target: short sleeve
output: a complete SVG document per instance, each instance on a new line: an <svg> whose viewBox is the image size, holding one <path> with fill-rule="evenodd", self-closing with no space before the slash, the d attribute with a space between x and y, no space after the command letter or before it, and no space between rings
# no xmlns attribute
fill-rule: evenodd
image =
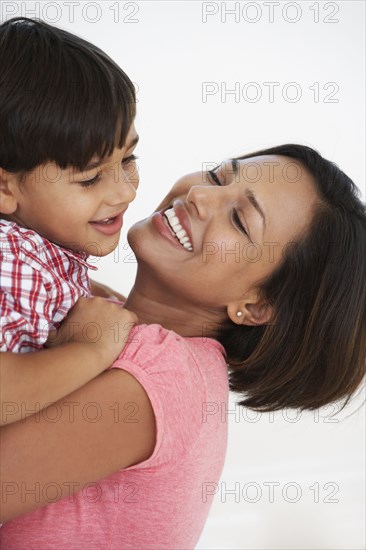
<svg viewBox="0 0 366 550"><path fill-rule="evenodd" d="M1 291L0 300L1 328L0 347L1 351L25 352L41 349L47 339L49 331L57 328L80 296L90 296L90 284L87 273L89 265L83 257L75 252L63 248L49 241L31 229L19 226L14 222L0 219L0 285Z"/></svg>
<svg viewBox="0 0 366 550"><path fill-rule="evenodd" d="M199 369L184 339L172 331L168 331L159 325L140 325L131 330L129 342L112 367L126 370L138 380L148 395L155 415L156 433L156 443L152 455L145 461L127 468L124 470L139 469L152 469L162 467L172 467L183 458L197 439L202 425L201 417L202 405L205 400L204 384L201 378Z"/></svg>
<svg viewBox="0 0 366 550"><path fill-rule="evenodd" d="M23 352L41 349L47 339L52 320L52 287L43 277L41 273L19 258L10 255L1 257L0 296L1 329L0 346L1 351Z"/></svg>

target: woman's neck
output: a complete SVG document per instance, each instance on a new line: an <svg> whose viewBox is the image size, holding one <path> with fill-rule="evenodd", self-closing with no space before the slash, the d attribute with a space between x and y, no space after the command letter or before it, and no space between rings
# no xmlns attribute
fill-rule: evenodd
<svg viewBox="0 0 366 550"><path fill-rule="evenodd" d="M168 295L163 296L158 293L151 294L143 291L135 285L132 289L125 303L125 307L137 315L139 324L151 324L156 323L161 325L168 330L172 330L184 337L204 336L214 338L217 334L222 321L218 319L217 312L204 311L202 308L194 305L187 306L186 300L184 303L176 299L172 300Z"/></svg>

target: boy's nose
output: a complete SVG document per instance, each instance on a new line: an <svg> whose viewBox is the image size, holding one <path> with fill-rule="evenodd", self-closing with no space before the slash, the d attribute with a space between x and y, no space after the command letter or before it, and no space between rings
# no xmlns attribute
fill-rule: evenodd
<svg viewBox="0 0 366 550"><path fill-rule="evenodd" d="M111 204L118 204L123 203L128 204L132 202L135 198L138 185L138 177L134 174L128 174L121 169L118 174L118 178L112 177L110 182L108 198Z"/></svg>

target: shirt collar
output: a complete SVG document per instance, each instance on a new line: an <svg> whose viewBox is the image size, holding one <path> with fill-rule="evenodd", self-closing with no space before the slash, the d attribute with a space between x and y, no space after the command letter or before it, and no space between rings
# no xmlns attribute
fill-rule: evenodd
<svg viewBox="0 0 366 550"><path fill-rule="evenodd" d="M9 220L1 219L0 222L1 225L11 227L17 228L18 231L24 230L26 231L30 231L34 234L38 235L44 242L49 244L62 250L62 252L70 258L74 260L88 268L95 271L99 269L94 265L90 264L87 260L89 256L87 253L79 253L72 250L59 245L50 241L32 229L26 227L20 226L15 222Z"/></svg>
<svg viewBox="0 0 366 550"><path fill-rule="evenodd" d="M79 253L70 249L57 245L60 249L61 248L64 253L70 258L76 260L77 262L94 271L98 269L97 266L93 265L86 260L90 257L87 253Z"/></svg>

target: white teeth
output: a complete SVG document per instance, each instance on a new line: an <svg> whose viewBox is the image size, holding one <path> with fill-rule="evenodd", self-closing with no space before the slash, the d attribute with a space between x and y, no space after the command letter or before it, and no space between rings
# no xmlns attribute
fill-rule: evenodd
<svg viewBox="0 0 366 550"><path fill-rule="evenodd" d="M175 213L173 208L171 209L169 209L164 212L164 213L169 219L173 217L174 215L175 217Z"/></svg>
<svg viewBox="0 0 366 550"><path fill-rule="evenodd" d="M165 211L164 214L168 222L168 225L183 247L192 252L193 247L187 234L185 230L180 223L178 218L175 213L174 208L172 208Z"/></svg>

